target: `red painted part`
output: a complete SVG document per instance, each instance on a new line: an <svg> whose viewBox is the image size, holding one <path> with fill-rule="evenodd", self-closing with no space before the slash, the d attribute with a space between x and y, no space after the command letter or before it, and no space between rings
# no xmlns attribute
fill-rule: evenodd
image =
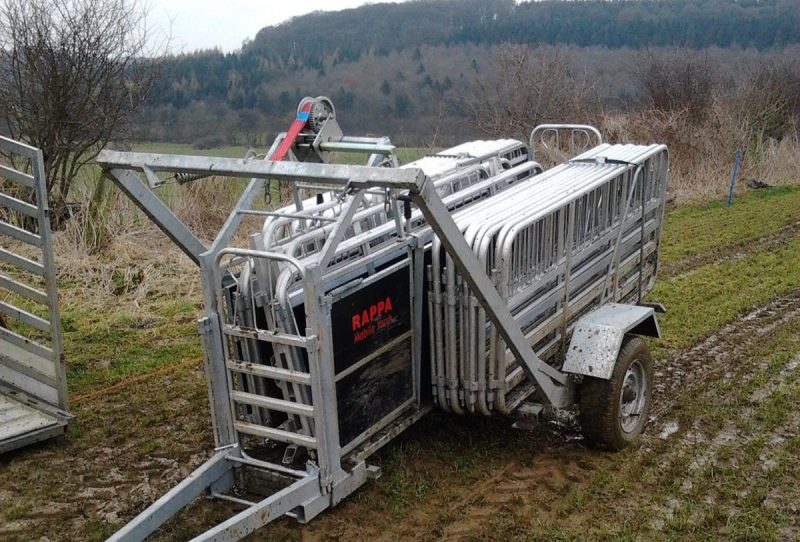
<svg viewBox="0 0 800 542"><path fill-rule="evenodd" d="M298 112L297 118L293 121L289 128L285 137L274 154L269 159L275 161L280 161L285 158L296 139L299 134L308 122L308 118L313 104L313 100L308 100L301 108Z"/></svg>

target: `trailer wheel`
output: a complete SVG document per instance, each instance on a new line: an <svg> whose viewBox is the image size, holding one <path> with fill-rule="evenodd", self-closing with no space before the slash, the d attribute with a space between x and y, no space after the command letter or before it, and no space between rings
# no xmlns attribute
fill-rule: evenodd
<svg viewBox="0 0 800 542"><path fill-rule="evenodd" d="M583 432L588 444L594 447L615 451L621 450L628 446L640 435L647 420L651 404L653 373L651 358L646 344L640 337L627 336L619 352L611 378L607 380L590 377L585 377L579 391L580 395L580 421Z"/></svg>

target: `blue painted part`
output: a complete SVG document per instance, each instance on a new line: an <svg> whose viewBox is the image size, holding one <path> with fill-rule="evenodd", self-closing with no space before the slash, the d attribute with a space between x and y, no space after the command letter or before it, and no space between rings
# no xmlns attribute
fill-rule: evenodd
<svg viewBox="0 0 800 542"><path fill-rule="evenodd" d="M741 150L736 150L736 157L733 171L729 189L728 200L728 207L732 206L733 200L733 193L736 181L741 164L742 154Z"/></svg>
<svg viewBox="0 0 800 542"><path fill-rule="evenodd" d="M305 122L308 121L310 114L309 112L302 112L298 112L296 119L300 120Z"/></svg>

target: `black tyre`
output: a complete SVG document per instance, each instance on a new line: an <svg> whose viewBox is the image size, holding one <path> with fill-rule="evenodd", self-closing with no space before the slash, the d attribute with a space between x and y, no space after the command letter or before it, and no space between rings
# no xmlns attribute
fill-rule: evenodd
<svg viewBox="0 0 800 542"><path fill-rule="evenodd" d="M626 336L618 355L613 373L609 380L585 377L580 387L580 423L587 442L590 446L618 452L630 445L641 433L647 421L651 404L653 375L652 362L646 343L640 337Z"/></svg>

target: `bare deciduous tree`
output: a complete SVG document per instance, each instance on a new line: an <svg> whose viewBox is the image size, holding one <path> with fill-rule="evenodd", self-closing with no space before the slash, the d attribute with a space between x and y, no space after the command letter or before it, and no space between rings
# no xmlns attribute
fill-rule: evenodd
<svg viewBox="0 0 800 542"><path fill-rule="evenodd" d="M513 135L526 139L532 128L539 124L549 122L584 122L593 120L599 111L599 102L594 89L585 76L574 72L572 60L567 52L553 48L524 45L507 45L500 48L491 66L479 74L478 81L460 98L460 107L467 115L473 125L482 132L492 137Z"/></svg>
<svg viewBox="0 0 800 542"><path fill-rule="evenodd" d="M633 69L634 81L650 107L658 111L667 112L687 111L692 122L697 123L703 121L713 105L715 89L717 85L717 75L707 53L700 53L686 49L676 49L670 51L655 53L649 50L639 54Z"/></svg>
<svg viewBox="0 0 800 542"><path fill-rule="evenodd" d="M140 107L156 76L144 10L137 0L6 0L0 4L0 123L11 137L23 140L44 150L48 187L56 225L68 218L67 201L70 188L81 169L110 141L124 136L134 112Z"/></svg>
<svg viewBox="0 0 800 542"><path fill-rule="evenodd" d="M779 140L794 133L800 120L800 61L773 60L772 62L762 63L746 75L734 104L735 111L738 117L743 120L747 131L747 136L754 150L760 151L763 144L769 139Z"/></svg>

